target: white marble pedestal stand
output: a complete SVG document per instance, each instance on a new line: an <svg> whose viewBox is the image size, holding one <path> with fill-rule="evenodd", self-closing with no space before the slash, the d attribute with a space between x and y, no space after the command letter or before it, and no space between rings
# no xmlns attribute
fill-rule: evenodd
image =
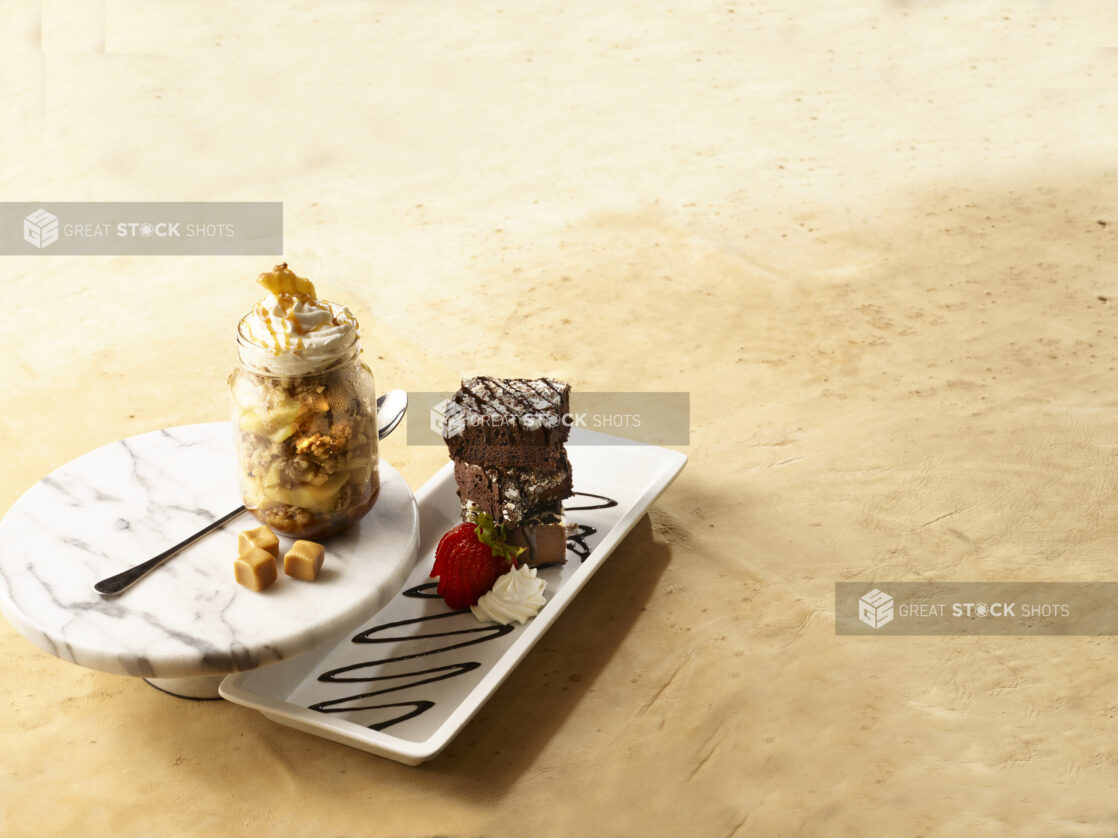
<svg viewBox="0 0 1118 838"><path fill-rule="evenodd" d="M102 671L142 677L161 690L186 698L215 698L223 676L283 660L335 639L351 627L374 615L399 589L415 562L418 539L418 512L413 494L397 471L381 460L381 493L371 512L354 529L326 541L327 553L322 575L313 583L284 576L260 594L237 585L233 575L237 531L260 525L247 513L200 540L118 596L106 599L94 591L93 583L157 554L240 504L229 424L209 423L153 432L105 446L68 463L27 490L0 522L0 611L24 637L59 658ZM281 552L292 543L281 537Z"/></svg>

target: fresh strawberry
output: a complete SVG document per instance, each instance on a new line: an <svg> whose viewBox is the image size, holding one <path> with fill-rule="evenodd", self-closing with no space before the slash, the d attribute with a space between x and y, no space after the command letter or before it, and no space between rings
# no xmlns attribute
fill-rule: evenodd
<svg viewBox="0 0 1118 838"><path fill-rule="evenodd" d="M476 541L471 545L462 545L448 561L448 574L441 576L437 590L450 609L466 608L477 603L478 599L488 591L507 567L507 560L495 558L487 546Z"/></svg>
<svg viewBox="0 0 1118 838"><path fill-rule="evenodd" d="M435 563L429 575L431 577L440 577L445 571L446 557L459 542L476 542L475 530L477 525L471 523L461 523L442 536L435 552Z"/></svg>
<svg viewBox="0 0 1118 838"><path fill-rule="evenodd" d="M458 525L442 537L437 547L431 576L438 576L437 592L451 609L463 609L476 604L480 598L491 589L498 578L512 567L516 567L516 558L524 549L506 544L503 529L495 526L493 520L482 512L477 517L477 522Z"/></svg>

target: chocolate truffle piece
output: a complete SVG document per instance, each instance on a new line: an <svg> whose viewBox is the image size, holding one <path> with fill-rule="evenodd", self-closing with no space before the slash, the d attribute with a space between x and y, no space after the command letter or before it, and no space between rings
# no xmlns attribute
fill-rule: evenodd
<svg viewBox="0 0 1118 838"><path fill-rule="evenodd" d="M568 528L562 516L561 505L557 504L551 508L525 519L520 526L508 532L508 543L527 549L519 555L518 562L534 566L549 564L566 563L566 541Z"/></svg>

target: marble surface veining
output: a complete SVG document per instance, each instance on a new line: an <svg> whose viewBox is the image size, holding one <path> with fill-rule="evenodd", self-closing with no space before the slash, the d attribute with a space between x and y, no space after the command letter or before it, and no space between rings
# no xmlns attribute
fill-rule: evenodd
<svg viewBox="0 0 1118 838"><path fill-rule="evenodd" d="M320 579L310 584L283 575L263 593L252 592L235 583L233 573L237 532L260 524L246 513L195 543L117 597L103 598L93 590L93 583L161 552L240 504L230 430L223 422L157 431L110 444L67 464L32 487L0 521L0 610L31 641L60 658L99 670L146 677L188 677L254 669L313 647L375 611L399 587L411 566L417 529L414 497L392 466L381 462L382 490L374 509L358 526L327 541L327 558ZM281 552L292 540L281 538Z"/></svg>

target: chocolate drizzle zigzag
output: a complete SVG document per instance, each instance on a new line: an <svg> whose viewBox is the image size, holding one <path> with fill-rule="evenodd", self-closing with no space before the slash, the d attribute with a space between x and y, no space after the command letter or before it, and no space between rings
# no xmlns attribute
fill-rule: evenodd
<svg viewBox="0 0 1118 838"><path fill-rule="evenodd" d="M314 705L308 708L326 713L335 712L347 712L356 710L383 709L402 707L411 707L412 711L385 721L366 725L371 729L379 731L391 726L418 716L435 706L435 702L428 700L407 701L403 702L372 705L367 707L339 707L329 708L325 705L351 700L347 698L331 702L324 702Z"/></svg>
<svg viewBox="0 0 1118 838"><path fill-rule="evenodd" d="M436 702L428 699L383 703L361 704L367 699L452 678L478 669L482 664L477 661L465 661L395 674L375 675L368 671L377 667L459 649L496 639L512 632L516 626L485 623L468 628L415 635L389 632L393 629L469 614L469 609L460 609L377 625L361 632L350 639L354 644L371 644L455 638L454 642L423 651L361 662L330 670L317 676L318 682L377 684L385 682L398 682L379 689L323 701L310 705L309 709L325 713L336 713L409 708L408 712L366 726L379 731L416 717L436 706ZM584 561L592 550L585 540L598 531L594 528L579 523L578 531L567 539L567 548ZM415 599L439 599L436 580L404 590L402 596ZM575 491L576 496L598 499L602 503L586 506L566 507L566 511L601 509L617 506L617 502L605 496ZM459 642L456 638L467 635L481 635Z"/></svg>
<svg viewBox="0 0 1118 838"><path fill-rule="evenodd" d="M563 510L568 511L581 511L616 507L618 503L617 501L608 497L591 493L579 492L572 492L572 496L578 496L598 499L603 502L595 505L579 506L565 506Z"/></svg>
<svg viewBox="0 0 1118 838"><path fill-rule="evenodd" d="M461 609L452 611L394 622L374 627L360 633L352 638L353 643L364 644L385 643L410 640L449 637L460 635L481 634L485 636L426 651L375 661L374 664L385 664L412 659L481 643L509 633L513 630L512 625L484 624L466 629L420 635L406 635L382 637L371 637L375 633L398 627L470 613L469 609ZM405 596L411 596L413 591L437 585L434 581L403 592ZM347 670L355 667L346 667Z"/></svg>
<svg viewBox="0 0 1118 838"><path fill-rule="evenodd" d="M578 529L574 534L567 536L567 549L579 557L580 561L585 561L589 556L591 549L587 543L586 538L596 533L596 529L587 525L577 524Z"/></svg>
<svg viewBox="0 0 1118 838"><path fill-rule="evenodd" d="M577 524L578 530L567 538L567 548L578 556L581 561L585 561L591 550L585 539L597 532L596 528L581 524ZM564 506L564 512L581 511L610 508L617 506L617 501L602 495L574 491L573 496L578 496L597 499L603 502L598 504L581 506Z"/></svg>

